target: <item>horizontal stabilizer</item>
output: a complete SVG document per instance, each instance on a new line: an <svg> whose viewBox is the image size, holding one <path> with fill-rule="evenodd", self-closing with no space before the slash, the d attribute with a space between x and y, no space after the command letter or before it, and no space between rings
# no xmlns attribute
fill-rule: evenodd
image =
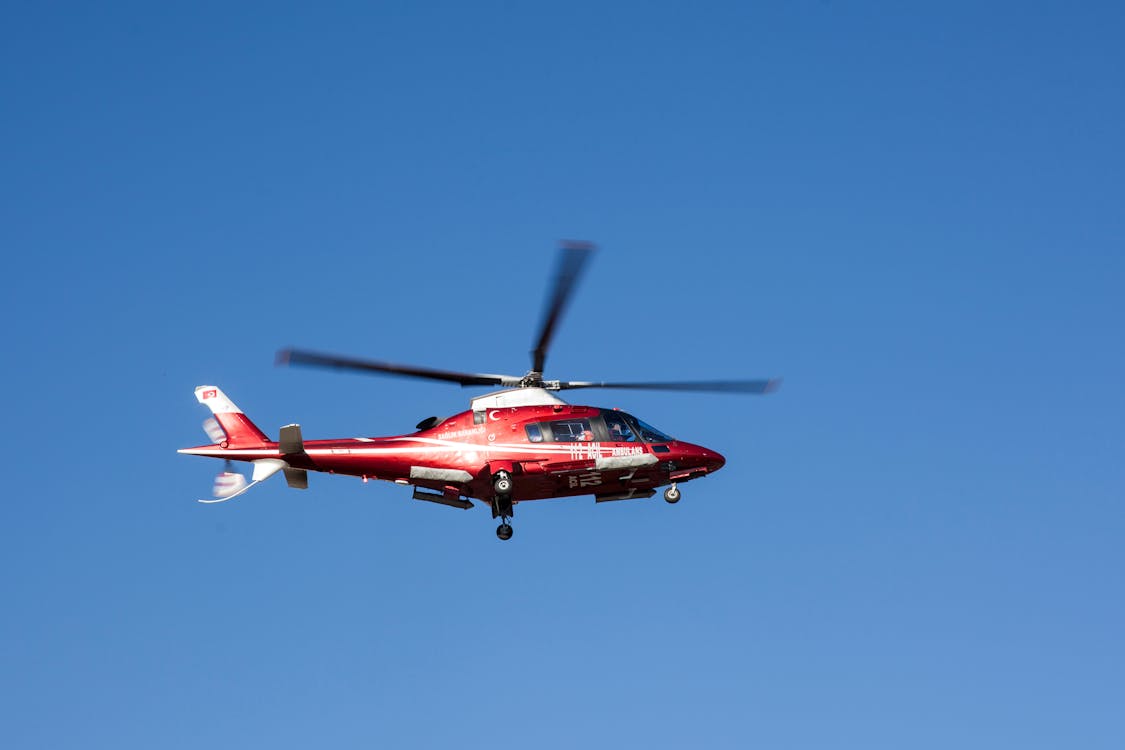
<svg viewBox="0 0 1125 750"><path fill-rule="evenodd" d="M308 489L308 471L300 469L285 468L284 473L288 486L295 489Z"/></svg>
<svg viewBox="0 0 1125 750"><path fill-rule="evenodd" d="M305 453L300 425L296 424L291 424L282 427L280 430L279 443L279 452L283 455L296 455Z"/></svg>

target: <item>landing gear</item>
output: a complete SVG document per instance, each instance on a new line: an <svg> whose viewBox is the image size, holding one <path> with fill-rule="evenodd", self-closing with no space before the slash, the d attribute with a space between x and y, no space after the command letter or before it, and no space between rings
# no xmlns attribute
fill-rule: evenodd
<svg viewBox="0 0 1125 750"><path fill-rule="evenodd" d="M674 483L664 492L664 498L667 503L674 504L678 502L681 498L681 493Z"/></svg>
<svg viewBox="0 0 1125 750"><path fill-rule="evenodd" d="M492 513L492 517L495 518L507 519L514 515L513 508L513 504L510 495L496 495L491 499Z"/></svg>
<svg viewBox="0 0 1125 750"><path fill-rule="evenodd" d="M502 470L493 475L493 486L497 495L510 495L512 488L512 480L510 474L506 471Z"/></svg>
<svg viewBox="0 0 1125 750"><path fill-rule="evenodd" d="M510 474L506 471L501 470L492 476L495 493L492 499L492 512L493 518L499 518L501 522L496 531L497 537L504 542L513 536L513 529L509 522L514 513L513 504L511 497L512 481Z"/></svg>

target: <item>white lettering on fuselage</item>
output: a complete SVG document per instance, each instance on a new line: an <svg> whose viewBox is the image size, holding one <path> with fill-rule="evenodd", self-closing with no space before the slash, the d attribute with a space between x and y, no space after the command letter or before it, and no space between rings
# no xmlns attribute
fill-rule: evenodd
<svg viewBox="0 0 1125 750"><path fill-rule="evenodd" d="M599 442L591 442L587 443L575 443L568 445L570 457L573 460L594 459L600 457L600 451L601 447Z"/></svg>
<svg viewBox="0 0 1125 750"><path fill-rule="evenodd" d="M589 472L580 475L568 477L568 487L571 488L591 486L596 486L602 483L601 473L597 472Z"/></svg>
<svg viewBox="0 0 1125 750"><path fill-rule="evenodd" d="M483 434L485 429L484 425L475 427L449 431L436 435L436 439L447 440L460 438Z"/></svg>
<svg viewBox="0 0 1125 750"><path fill-rule="evenodd" d="M613 447L611 454L613 456L626 456L641 455L644 453L644 449L640 446L628 446L626 447Z"/></svg>

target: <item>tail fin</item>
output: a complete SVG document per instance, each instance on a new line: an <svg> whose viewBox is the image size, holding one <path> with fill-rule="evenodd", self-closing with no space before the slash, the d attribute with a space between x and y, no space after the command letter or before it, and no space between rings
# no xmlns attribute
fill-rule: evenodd
<svg viewBox="0 0 1125 750"><path fill-rule="evenodd" d="M198 401L211 409L215 419L226 435L226 441L229 447L255 446L271 442L267 436L245 416L243 412L216 386L205 385L195 388L195 394Z"/></svg>

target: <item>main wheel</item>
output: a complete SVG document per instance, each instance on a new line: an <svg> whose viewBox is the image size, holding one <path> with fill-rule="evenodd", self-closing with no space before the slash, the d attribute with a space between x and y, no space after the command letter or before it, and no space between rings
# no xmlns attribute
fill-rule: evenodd
<svg viewBox="0 0 1125 750"><path fill-rule="evenodd" d="M673 486L664 491L664 498L667 503L674 504L678 502L681 498L681 492L674 486Z"/></svg>
<svg viewBox="0 0 1125 750"><path fill-rule="evenodd" d="M505 541L511 538L513 534L513 530L512 526L506 523L503 523L497 527L496 534L499 539Z"/></svg>
<svg viewBox="0 0 1125 750"><path fill-rule="evenodd" d="M494 490L499 495L509 495L512 489L512 480L508 472L501 470L494 477Z"/></svg>

